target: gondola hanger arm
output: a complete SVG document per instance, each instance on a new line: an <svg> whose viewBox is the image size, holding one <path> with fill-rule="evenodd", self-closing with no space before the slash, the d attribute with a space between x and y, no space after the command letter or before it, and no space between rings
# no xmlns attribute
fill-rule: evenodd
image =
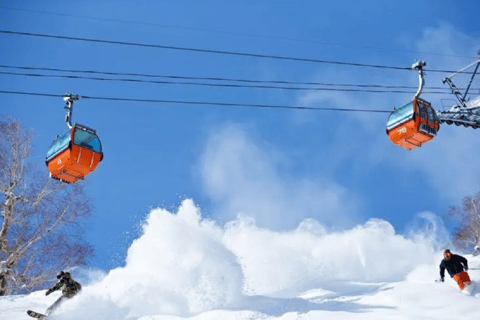
<svg viewBox="0 0 480 320"><path fill-rule="evenodd" d="M411 68L418 71L419 77L419 86L417 91L414 96L412 100L414 100L418 98L420 96L424 86L425 81L424 80L424 69L422 69L426 66L426 62L422 60L417 60L412 66Z"/></svg>
<svg viewBox="0 0 480 320"><path fill-rule="evenodd" d="M67 93L63 98L63 99L66 103L65 109L67 110L66 113L65 121L69 129L73 128L72 122L73 106L74 102L78 101L80 98L77 94L69 93Z"/></svg>

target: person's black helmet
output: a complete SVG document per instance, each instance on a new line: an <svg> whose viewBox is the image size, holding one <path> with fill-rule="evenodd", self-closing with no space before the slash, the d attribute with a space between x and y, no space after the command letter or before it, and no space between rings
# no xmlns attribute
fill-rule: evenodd
<svg viewBox="0 0 480 320"><path fill-rule="evenodd" d="M446 253L451 253L450 249L445 249L444 251L444 255Z"/></svg>
<svg viewBox="0 0 480 320"><path fill-rule="evenodd" d="M71 276L69 272L66 272L62 271L57 275L57 279L66 279L71 278Z"/></svg>

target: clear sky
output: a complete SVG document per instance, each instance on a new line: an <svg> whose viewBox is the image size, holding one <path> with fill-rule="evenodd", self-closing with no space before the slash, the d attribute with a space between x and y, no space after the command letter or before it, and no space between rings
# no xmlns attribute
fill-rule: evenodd
<svg viewBox="0 0 480 320"><path fill-rule="evenodd" d="M88 240L95 246L97 255L91 262L93 267L108 269L122 264L126 249L138 231L139 224L150 210L158 206L176 208L182 199L191 198L206 217L224 223L243 213L255 217L259 225L277 230L294 228L306 218L312 218L332 229L349 228L372 217L388 220L401 234L417 221L419 213L429 211L441 217L450 206L460 204L462 197L480 192L480 159L478 131L444 125L435 139L418 150L408 152L392 144L384 133L387 114L372 114L153 103L103 101L84 99L75 104L73 120L96 129L104 148L105 158L98 168L84 183L96 207L87 230ZM0 29L6 30L139 43L406 67L419 58L427 61L427 69L456 70L473 61L480 46L480 31L478 23L479 1L368 1L201 1L17 1L1 0L0 5ZM285 81L416 86L418 79L414 72L235 56L0 34L0 65L200 77L214 77ZM283 90L99 81L78 79L38 78L0 74L0 90L61 94L69 91L88 96L343 108L390 110L409 101L414 94ZM63 99L0 94L0 114L11 114L36 131L34 160L43 166L45 153L55 136L66 131ZM438 109L453 102L453 95L422 95ZM426 86L441 87L444 74L427 72ZM2 72L15 70L0 68Z"/></svg>

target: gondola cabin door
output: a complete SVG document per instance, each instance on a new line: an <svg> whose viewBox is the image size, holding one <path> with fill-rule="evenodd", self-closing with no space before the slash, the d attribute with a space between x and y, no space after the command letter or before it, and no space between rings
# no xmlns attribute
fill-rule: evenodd
<svg viewBox="0 0 480 320"><path fill-rule="evenodd" d="M392 142L408 150L414 149L433 139L440 128L439 121L434 110L429 103L424 100L416 97L414 100L403 106L394 110L389 117L386 130L389 137Z"/></svg>
<svg viewBox="0 0 480 320"><path fill-rule="evenodd" d="M52 178L68 183L75 183L82 179L96 169L98 165L103 159L103 155L101 143L94 130L85 126L75 124L72 128L54 141L49 149L47 153L46 162Z"/></svg>

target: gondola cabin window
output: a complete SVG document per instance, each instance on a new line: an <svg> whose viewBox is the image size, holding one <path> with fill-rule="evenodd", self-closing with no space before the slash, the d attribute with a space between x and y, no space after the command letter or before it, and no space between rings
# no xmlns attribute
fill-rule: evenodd
<svg viewBox="0 0 480 320"><path fill-rule="evenodd" d="M99 153L102 152L101 144L99 138L94 134L81 129L80 128L76 128L75 130L74 139L73 143L80 146Z"/></svg>
<svg viewBox="0 0 480 320"><path fill-rule="evenodd" d="M432 123L435 121L433 113L433 109L432 108L428 108L428 112L429 118L428 116L428 121Z"/></svg>
<svg viewBox="0 0 480 320"><path fill-rule="evenodd" d="M426 116L426 112L424 104L420 102L419 105L420 111L420 115L422 119L426 119L427 118Z"/></svg>
<svg viewBox="0 0 480 320"><path fill-rule="evenodd" d="M65 149L68 148L70 141L71 136L71 132L69 129L68 131L56 139L52 144L48 150L47 153L46 159L47 161Z"/></svg>
<svg viewBox="0 0 480 320"><path fill-rule="evenodd" d="M390 130L395 127L412 119L414 113L413 102L411 102L399 108L398 108L391 114L387 123L387 130Z"/></svg>

